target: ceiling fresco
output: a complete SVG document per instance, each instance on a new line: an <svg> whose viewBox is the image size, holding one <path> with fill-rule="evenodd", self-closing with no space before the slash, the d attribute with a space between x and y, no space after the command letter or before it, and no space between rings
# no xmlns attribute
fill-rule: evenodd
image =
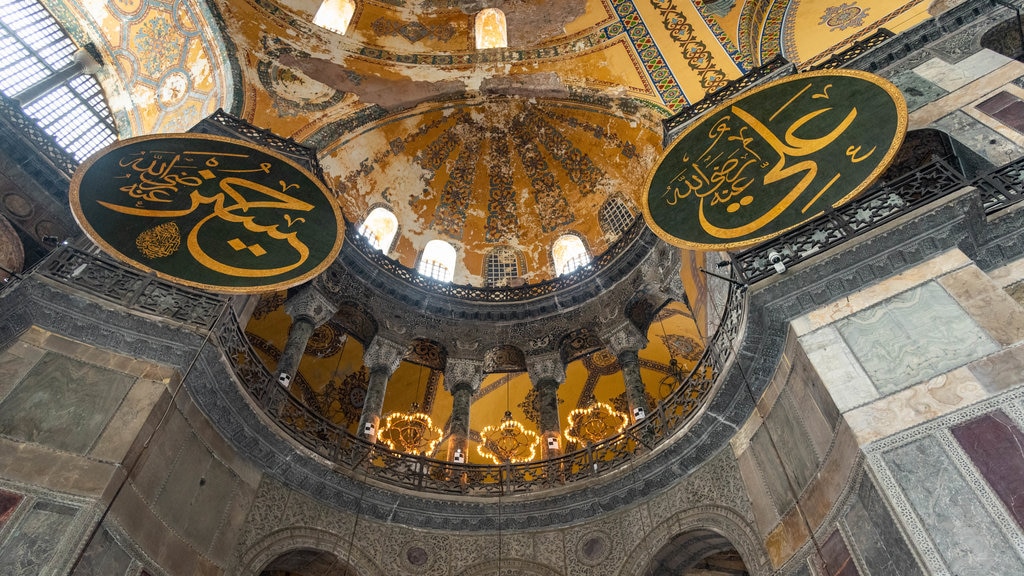
<svg viewBox="0 0 1024 576"><path fill-rule="evenodd" d="M611 196L624 192L637 216L634 188L646 175L660 151L660 135L651 127L595 107L514 97L419 108L406 115L392 116L321 150L323 167L334 177L332 184L349 219L361 221L372 207L385 205L400 218L400 237L392 256L411 268L426 242L439 237L460 247L462 264L456 271L455 282L481 284L484 254L499 244L519 250L525 261L527 282L555 276L549 248L559 235L571 231L584 236L593 255L605 251L611 240L600 227L597 216L600 206Z"/></svg>
<svg viewBox="0 0 1024 576"><path fill-rule="evenodd" d="M98 75L122 136L183 132L219 108L231 111L239 82L237 68L232 62L233 51L220 35L216 18L203 1L118 0L102 2L43 0L46 5L68 29L69 33L81 43L94 42L106 65Z"/></svg>

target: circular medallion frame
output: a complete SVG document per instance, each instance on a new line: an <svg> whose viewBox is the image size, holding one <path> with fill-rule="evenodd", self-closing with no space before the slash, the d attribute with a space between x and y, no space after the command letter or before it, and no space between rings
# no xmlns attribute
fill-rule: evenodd
<svg viewBox="0 0 1024 576"><path fill-rule="evenodd" d="M907 106L899 89L886 79L863 71L842 69L799 73L758 86L723 103L688 126L662 154L642 191L642 211L647 224L658 236L673 246L702 251L740 249L771 239L853 199L872 184L892 162L905 136L908 122Z"/></svg>
<svg viewBox="0 0 1024 576"><path fill-rule="evenodd" d="M261 293L296 286L322 273L338 257L344 238L345 219L330 190L306 169L278 153L249 142L214 135L189 133L150 135L115 142L83 162L72 179L68 197L74 217L86 234L107 252L141 270L182 285L223 293Z"/></svg>

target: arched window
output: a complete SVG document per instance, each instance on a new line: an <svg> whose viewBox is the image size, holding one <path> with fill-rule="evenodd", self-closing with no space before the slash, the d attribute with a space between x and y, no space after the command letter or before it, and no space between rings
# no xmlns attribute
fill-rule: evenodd
<svg viewBox="0 0 1024 576"><path fill-rule="evenodd" d="M475 40L477 49L504 48L508 46L507 35L507 27L505 15L501 10L493 8L487 8L476 14L475 21Z"/></svg>
<svg viewBox="0 0 1024 576"><path fill-rule="evenodd" d="M613 238L617 238L623 234L630 226L634 219L634 215L622 199L618 197L612 197L604 202L599 211L599 222L602 229L606 236Z"/></svg>
<svg viewBox="0 0 1024 576"><path fill-rule="evenodd" d="M445 282L449 282L453 280L455 263L457 258L455 248L450 244L441 240L431 240L425 247L418 268L418 273Z"/></svg>
<svg viewBox="0 0 1024 576"><path fill-rule="evenodd" d="M37 0L4 0L0 5L0 92L21 102L24 113L31 118L65 150L80 162L97 150L116 140L115 125L99 84L93 76L96 64L86 52L80 51L55 20Z"/></svg>
<svg viewBox="0 0 1024 576"><path fill-rule="evenodd" d="M565 234L556 239L552 247L552 254L555 265L556 273L562 275L570 273L583 266L587 265L590 261L590 255L583 241L580 237L573 234Z"/></svg>
<svg viewBox="0 0 1024 576"><path fill-rule="evenodd" d="M375 248L384 253L388 253L398 230L398 221L395 215L387 209L382 207L376 207L369 213L359 229L359 233Z"/></svg>
<svg viewBox="0 0 1024 576"><path fill-rule="evenodd" d="M519 257L517 251L509 247L499 246L490 251L485 258L484 269L485 287L503 287L510 286L512 281L520 276L519 263Z"/></svg>
<svg viewBox="0 0 1024 576"><path fill-rule="evenodd" d="M344 36L355 12L355 4L354 0L324 0L318 10L314 17L313 24Z"/></svg>

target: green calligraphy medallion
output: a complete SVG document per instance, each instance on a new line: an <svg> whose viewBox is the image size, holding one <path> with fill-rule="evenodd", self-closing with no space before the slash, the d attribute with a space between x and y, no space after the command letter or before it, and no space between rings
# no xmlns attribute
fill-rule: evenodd
<svg viewBox="0 0 1024 576"><path fill-rule="evenodd" d="M113 255L141 269L182 284L222 292L252 293L280 289L302 283L323 271L336 258L343 241L344 220L331 192L306 170L274 152L243 141L202 134L150 135L118 142L88 159L76 172L70 190L71 208L78 222L91 239Z"/></svg>
<svg viewBox="0 0 1024 576"><path fill-rule="evenodd" d="M761 86L716 108L686 130L663 155L643 194L643 211L648 224L666 243L698 250L730 250L760 243L845 203L872 184L893 159L906 133L907 107L898 89L882 78L857 70L833 70L798 74Z"/></svg>

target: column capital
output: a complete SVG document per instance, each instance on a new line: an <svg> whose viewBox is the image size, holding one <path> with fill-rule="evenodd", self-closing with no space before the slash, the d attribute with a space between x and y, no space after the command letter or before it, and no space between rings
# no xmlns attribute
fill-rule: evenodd
<svg viewBox="0 0 1024 576"><path fill-rule="evenodd" d="M315 287L307 284L303 287L285 303L284 309L294 321L305 319L315 326L321 326L336 313L338 309L334 303Z"/></svg>
<svg viewBox="0 0 1024 576"><path fill-rule="evenodd" d="M370 343L365 349L363 357L364 363L370 371L379 370L386 370L389 375L394 373L404 356L408 347L378 335Z"/></svg>
<svg viewBox="0 0 1024 576"><path fill-rule="evenodd" d="M454 394L457 388L467 386L475 393L479 389L483 379L483 363L477 360L458 358L449 358L445 367L444 374L444 386L449 392Z"/></svg>
<svg viewBox="0 0 1024 576"><path fill-rule="evenodd" d="M602 334L602 339L604 340L609 351L618 358L623 352L637 352L646 347L648 343L648 339L635 325L627 321L612 329L609 333Z"/></svg>
<svg viewBox="0 0 1024 576"><path fill-rule="evenodd" d="M565 379L565 366L558 352L536 355L528 355L526 359L527 371L532 382L535 387L541 382L552 381L560 385Z"/></svg>

